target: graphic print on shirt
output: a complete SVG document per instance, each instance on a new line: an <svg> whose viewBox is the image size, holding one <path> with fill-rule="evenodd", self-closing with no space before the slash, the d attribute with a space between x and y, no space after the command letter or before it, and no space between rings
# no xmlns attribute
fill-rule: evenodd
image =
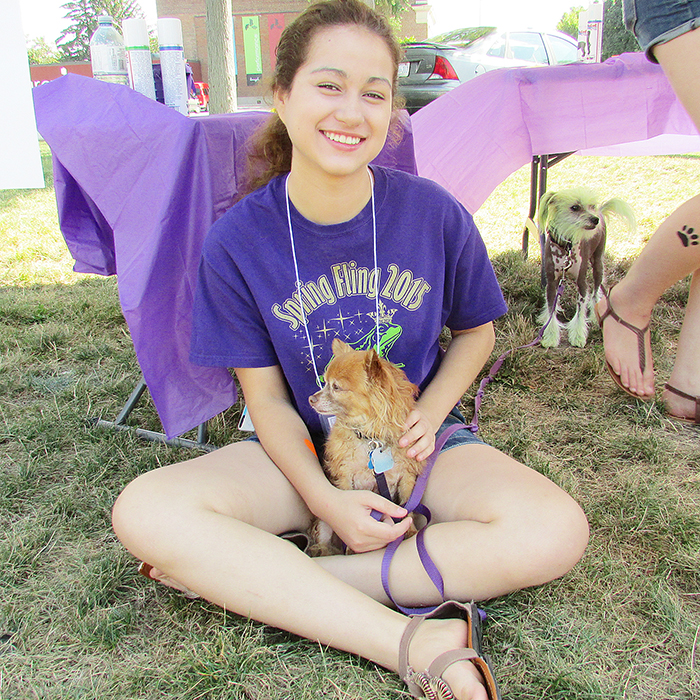
<svg viewBox="0 0 700 700"><path fill-rule="evenodd" d="M270 309L276 318L287 323L297 338L306 340L305 317L311 336L312 350L327 345L337 336L342 338L352 347L358 350L366 350L377 345L377 322L379 327L379 354L391 362L390 351L403 332L403 328L394 321L394 316L400 307L409 311L415 311L419 309L431 287L422 277L415 277L411 270L402 270L395 264L389 264L387 270L358 267L355 260L332 265L330 275L322 275L315 281L302 283L298 294L292 294L281 304L274 304ZM372 300L371 311L365 301L354 313L343 312L338 302L355 297ZM379 318L373 303L377 294L379 288ZM307 364L312 368L310 355ZM403 363L395 363L401 368ZM336 309L328 308L337 305ZM347 309L347 303L342 305Z"/></svg>

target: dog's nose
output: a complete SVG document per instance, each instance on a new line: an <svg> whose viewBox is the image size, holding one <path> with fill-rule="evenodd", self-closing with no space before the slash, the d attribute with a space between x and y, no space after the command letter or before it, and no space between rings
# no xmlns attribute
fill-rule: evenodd
<svg viewBox="0 0 700 700"><path fill-rule="evenodd" d="M590 218L591 223L593 226L597 226L599 223L599 217L593 216L591 217Z"/></svg>

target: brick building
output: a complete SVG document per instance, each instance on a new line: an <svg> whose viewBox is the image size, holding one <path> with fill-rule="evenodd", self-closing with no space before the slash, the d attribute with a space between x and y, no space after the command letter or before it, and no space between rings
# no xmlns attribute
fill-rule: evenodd
<svg viewBox="0 0 700 700"><path fill-rule="evenodd" d="M309 5L308 0L232 0L237 79L238 100L240 104L262 104L267 93L266 88L274 63L274 51L282 29ZM208 61L205 16L205 0L157 0L157 12L159 17L178 17L182 23L185 57L191 64L198 79L208 82ZM413 0L414 8L403 13L400 35L420 39L426 38L428 30L427 17L429 6L426 0Z"/></svg>

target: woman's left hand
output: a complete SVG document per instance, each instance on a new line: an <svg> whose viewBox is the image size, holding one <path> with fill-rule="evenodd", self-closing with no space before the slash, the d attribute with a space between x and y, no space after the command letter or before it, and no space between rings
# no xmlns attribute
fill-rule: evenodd
<svg viewBox="0 0 700 700"><path fill-rule="evenodd" d="M406 431L399 441L399 447L408 447L407 455L420 461L427 459L434 450L436 429L432 425L428 418L416 407L409 413L404 427Z"/></svg>

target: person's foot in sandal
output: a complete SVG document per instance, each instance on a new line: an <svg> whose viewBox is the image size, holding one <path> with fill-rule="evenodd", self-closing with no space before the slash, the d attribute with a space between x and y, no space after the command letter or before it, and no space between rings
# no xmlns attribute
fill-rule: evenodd
<svg viewBox="0 0 700 700"><path fill-rule="evenodd" d="M407 628L401 644L399 673L407 683L409 691L415 697L427 697L439 700L500 700L500 693L487 657L483 657L478 634L470 633L471 624L481 624L477 619L472 623L459 617L433 618L427 616L417 624L420 617L414 618ZM465 609L472 607L475 612L477 607L451 603L443 604L436 612L440 615L440 608L446 609L448 615L459 614L458 606Z"/></svg>
<svg viewBox="0 0 700 700"><path fill-rule="evenodd" d="M670 417L680 421L696 425L700 425L700 392L695 394L684 391L674 386L670 382L665 385L663 398L665 407L667 412Z"/></svg>
<svg viewBox="0 0 700 700"><path fill-rule="evenodd" d="M606 362L612 377L619 387L628 393L641 399L648 399L654 396L654 374L649 331L650 312L646 313L636 309L635 304L626 298L623 285L616 285L596 304L595 311L602 329Z"/></svg>

